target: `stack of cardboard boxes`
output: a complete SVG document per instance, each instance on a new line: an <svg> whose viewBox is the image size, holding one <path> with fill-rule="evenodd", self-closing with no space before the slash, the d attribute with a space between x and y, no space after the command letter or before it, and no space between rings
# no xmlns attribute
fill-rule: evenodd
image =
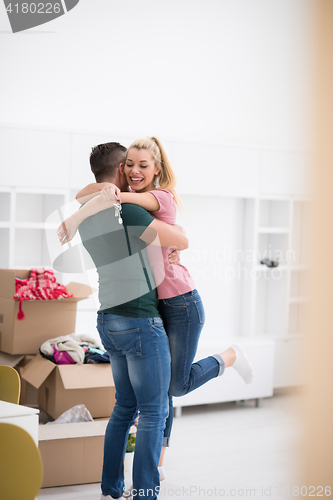
<svg viewBox="0 0 333 500"><path fill-rule="evenodd" d="M14 366L20 374L22 384L20 404L31 406L37 406L55 419L67 410L78 404L84 404L94 418L94 422L69 424L40 425L39 436L39 444L44 466L44 477L43 486L53 486L97 482L101 481L101 476L105 427L113 409L115 398L115 389L109 364L57 365L39 355L39 348L46 340L75 332L77 302L88 297L92 290L89 286L77 283L70 283L67 287L68 294L73 294L73 298L41 301L23 301L24 320L17 320L19 302L13 299L15 291L15 277L28 278L31 273L27 270L17 270L1 269L0 275L0 363Z"/></svg>

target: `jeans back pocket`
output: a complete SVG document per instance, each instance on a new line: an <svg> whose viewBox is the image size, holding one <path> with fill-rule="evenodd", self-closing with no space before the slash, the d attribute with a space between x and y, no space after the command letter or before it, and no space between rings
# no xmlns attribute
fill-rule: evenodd
<svg viewBox="0 0 333 500"><path fill-rule="evenodd" d="M199 322L200 324L204 324L205 320L205 313L203 305L201 300L197 300L193 302L195 303L194 304L198 314Z"/></svg>
<svg viewBox="0 0 333 500"><path fill-rule="evenodd" d="M140 331L138 327L134 329L127 330L121 331L116 331L108 330L108 334L115 348L120 351L125 355L129 357L137 357L141 355L141 344Z"/></svg>

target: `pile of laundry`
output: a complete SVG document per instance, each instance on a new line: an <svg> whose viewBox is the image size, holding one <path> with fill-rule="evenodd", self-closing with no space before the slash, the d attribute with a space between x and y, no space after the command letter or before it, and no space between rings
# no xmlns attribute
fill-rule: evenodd
<svg viewBox="0 0 333 500"><path fill-rule="evenodd" d="M86 363L90 364L95 363L110 363L110 359L108 354L104 349L101 343L94 337L88 334L77 334L73 333L68 335L58 337L44 342L40 348L40 355L58 365L69 364L82 364Z"/></svg>

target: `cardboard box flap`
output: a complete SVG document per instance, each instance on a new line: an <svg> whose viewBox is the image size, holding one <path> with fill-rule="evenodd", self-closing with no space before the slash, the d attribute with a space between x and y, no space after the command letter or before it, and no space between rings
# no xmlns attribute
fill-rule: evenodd
<svg viewBox="0 0 333 500"><path fill-rule="evenodd" d="M85 284L73 282L70 282L66 287L67 291L69 295L73 294L74 295L73 299L65 299L68 300L82 300L86 298L91 294L96 291L96 290Z"/></svg>
<svg viewBox="0 0 333 500"><path fill-rule="evenodd" d="M114 386L114 384L110 364L103 364L69 365L59 365L59 372L65 389L84 389L108 387Z"/></svg>
<svg viewBox="0 0 333 500"><path fill-rule="evenodd" d="M63 439L81 438L85 437L104 436L107 424L109 420L103 420L91 422L83 422L75 423L59 424L39 425L39 441L43 441Z"/></svg>
<svg viewBox="0 0 333 500"><path fill-rule="evenodd" d="M97 419L92 422L66 423L67 424L55 424L39 425L39 441L45 441L63 439L80 438L87 437L104 436L109 420L108 418L106 419ZM130 433L135 434L137 431L137 427L133 426L130 429Z"/></svg>
<svg viewBox="0 0 333 500"><path fill-rule="evenodd" d="M18 363L26 356L22 355L13 355L2 352L0 352L0 365L4 365L13 367L13 368L18 365Z"/></svg>
<svg viewBox="0 0 333 500"><path fill-rule="evenodd" d="M50 374L57 366L57 365L48 360L44 358L38 353L26 366L22 368L21 373L22 378L28 382L33 386L38 389Z"/></svg>

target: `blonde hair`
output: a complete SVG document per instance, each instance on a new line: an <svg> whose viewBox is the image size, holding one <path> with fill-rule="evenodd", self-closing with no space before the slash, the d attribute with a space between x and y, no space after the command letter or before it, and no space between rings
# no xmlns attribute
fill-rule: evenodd
<svg viewBox="0 0 333 500"><path fill-rule="evenodd" d="M177 207L181 210L185 209L176 191L175 187L177 182L177 178L171 165L170 161L160 140L155 137L151 137L149 138L139 139L135 141L128 147L128 152L131 148L135 148L139 150L143 149L150 150L156 165L160 164L161 170L157 175L159 183L159 188L169 190L174 197Z"/></svg>

